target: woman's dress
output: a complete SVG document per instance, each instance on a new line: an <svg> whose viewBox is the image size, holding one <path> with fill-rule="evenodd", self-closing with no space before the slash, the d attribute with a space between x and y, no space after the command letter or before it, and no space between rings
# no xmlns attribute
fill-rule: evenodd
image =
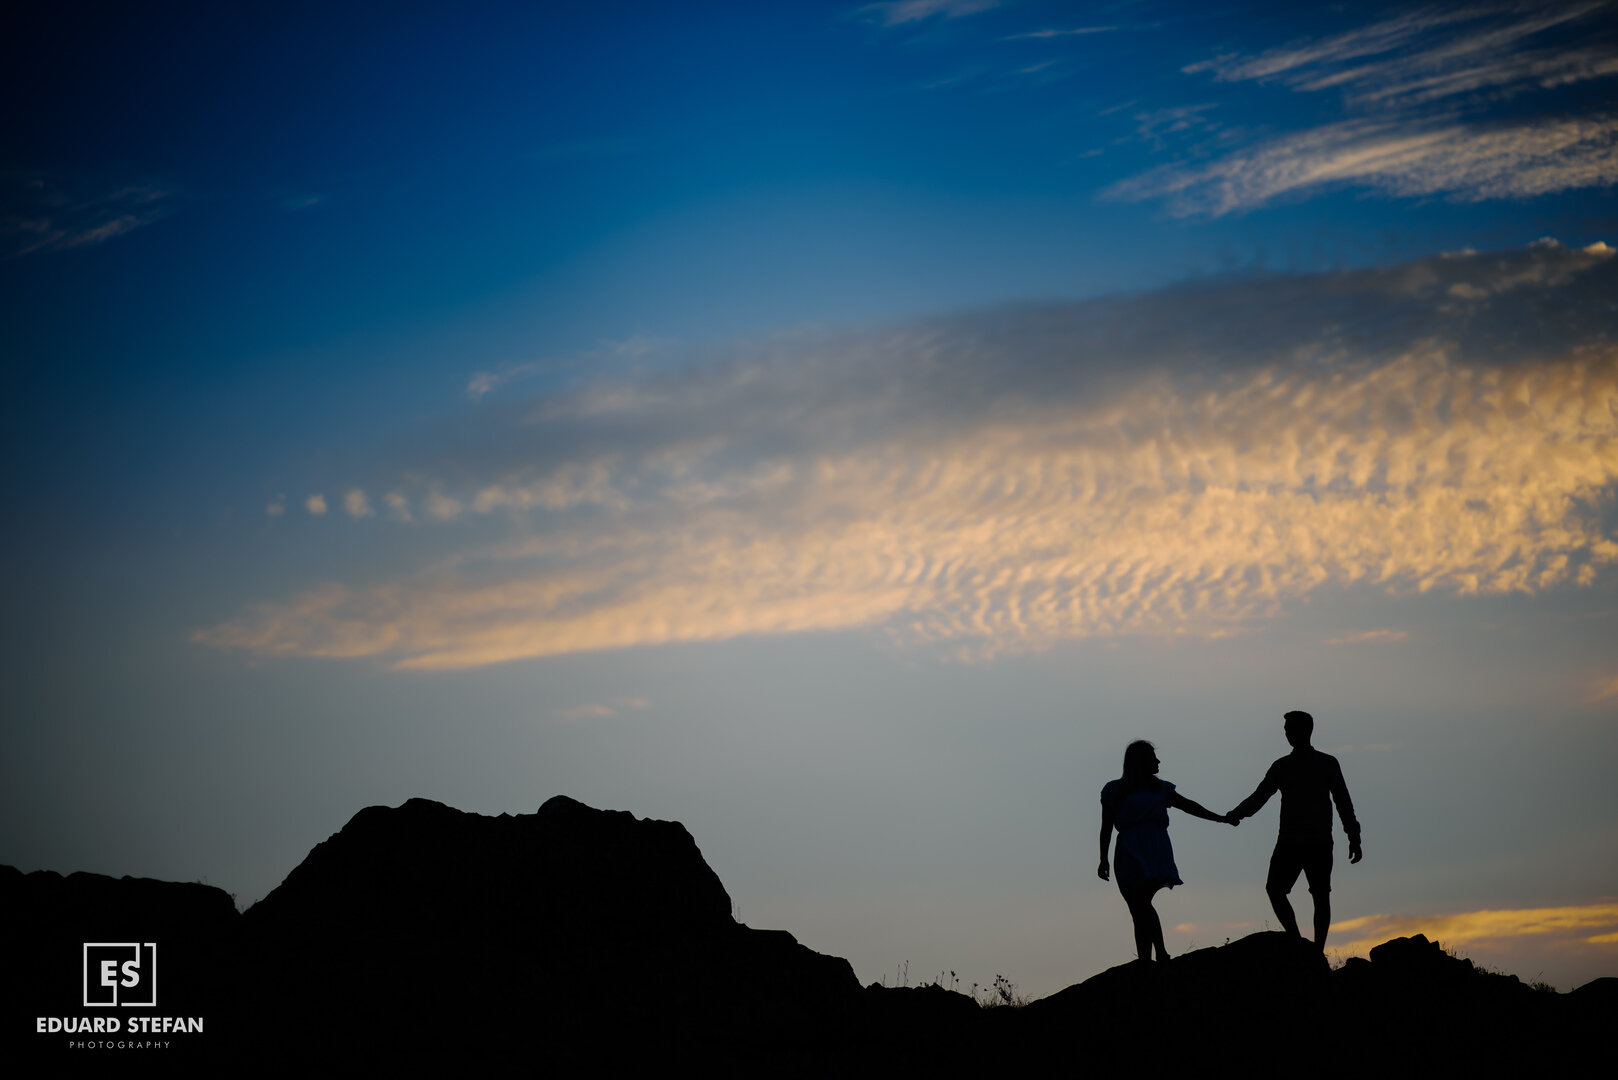
<svg viewBox="0 0 1618 1080"><path fill-rule="evenodd" d="M1173 886L1183 884L1176 867L1168 834L1168 809L1176 787L1167 781L1152 780L1143 788L1127 793L1121 779L1109 782L1102 790L1101 799L1103 807L1111 811L1118 834L1114 852L1114 871L1120 890L1126 891L1142 886Z"/></svg>

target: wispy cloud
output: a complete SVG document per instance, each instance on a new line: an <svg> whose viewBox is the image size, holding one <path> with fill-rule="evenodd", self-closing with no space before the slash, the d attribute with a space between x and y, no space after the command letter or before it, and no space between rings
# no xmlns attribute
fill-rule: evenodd
<svg viewBox="0 0 1618 1080"><path fill-rule="evenodd" d="M323 494L315 493L306 497L304 505L308 513L314 516L323 516L328 512L328 505Z"/></svg>
<svg viewBox="0 0 1618 1080"><path fill-rule="evenodd" d="M1059 29L1050 28L1008 35L1003 40L1046 40L1077 36L1082 36L1119 31L1121 27L1107 25Z"/></svg>
<svg viewBox="0 0 1618 1080"><path fill-rule="evenodd" d="M109 185L86 181L70 182L56 176L6 176L0 195L5 200L1 227L8 257L96 246L155 222L169 212L173 191L151 182Z"/></svg>
<svg viewBox="0 0 1618 1080"><path fill-rule="evenodd" d="M556 710L556 716L561 719L571 721L614 718L626 711L640 711L650 708L651 702L646 698L626 697L613 700L610 704L592 703Z"/></svg>
<svg viewBox="0 0 1618 1080"><path fill-rule="evenodd" d="M1559 98L1540 108L1497 108L1503 99L1618 75L1618 41L1596 21L1603 2L1536 6L1495 5L1410 10L1341 34L1247 55L1233 52L1190 65L1183 71L1225 83L1257 82L1305 93L1335 91L1347 109L1341 118L1249 143L1191 155L1108 187L1101 197L1128 201L1162 200L1176 216L1217 216L1343 187L1367 188L1392 197L1438 196L1460 201L1530 197L1618 183L1618 115L1599 97L1571 107Z"/></svg>
<svg viewBox="0 0 1618 1080"><path fill-rule="evenodd" d="M1148 143L1156 150L1164 150L1172 138L1190 135L1205 135L1218 129L1222 125L1209 114L1218 107L1215 103L1210 102L1141 111L1134 114L1137 138Z"/></svg>
<svg viewBox="0 0 1618 1080"><path fill-rule="evenodd" d="M608 706L600 704L587 704L574 707L556 710L556 715L562 719L572 721L610 718L617 715L616 710Z"/></svg>
<svg viewBox="0 0 1618 1080"><path fill-rule="evenodd" d="M980 656L1069 638L1126 634L1215 635L1282 613L1298 598L1331 588L1488 595L1591 583L1618 555L1593 512L1618 482L1618 354L1593 315L1616 278L1609 255L1545 245L1501 255L1454 256L1357 274L1223 284L1061 308L1029 309L786 348L674 374L598 381L535 402L490 439L528 441L509 471L459 490L428 478L419 504L448 531L477 515L519 515L515 539L465 548L417 575L380 584L331 583L241 614L196 636L199 642L261 654L382 658L402 668L437 669L636 645L855 628L879 629L906 643L942 642ZM1534 325L1533 355L1501 357L1499 342ZM1472 285L1481 299L1457 301L1455 285Z"/></svg>
<svg viewBox="0 0 1618 1080"><path fill-rule="evenodd" d="M1369 26L1319 40L1267 51L1256 56L1226 55L1186 67L1186 73L1210 72L1221 81L1277 81L1299 91L1339 90L1357 104L1412 105L1485 90L1508 96L1534 87L1547 88L1618 73L1618 49L1609 41L1590 42L1584 34L1572 42L1528 48L1526 43L1550 30L1584 20L1607 6L1602 3L1524 7L1485 6L1405 12Z"/></svg>
<svg viewBox="0 0 1618 1080"><path fill-rule="evenodd" d="M891 0L867 5L856 10L860 16L885 26L895 26L940 16L946 19L953 19L990 10L1000 5L1000 0Z"/></svg>
<svg viewBox="0 0 1618 1080"><path fill-rule="evenodd" d="M1462 949L1472 946L1500 943L1523 937L1554 938L1573 944L1608 946L1618 944L1618 902L1541 908L1485 910L1426 916L1372 915L1332 924L1330 931L1333 938L1349 937L1349 941L1333 948L1347 955L1366 955L1372 947L1394 938L1420 934L1447 947Z"/></svg>
<svg viewBox="0 0 1618 1080"><path fill-rule="evenodd" d="M470 378L465 391L468 398L475 402L510 384L544 374L578 368L608 360L631 360L643 358L671 344L665 340L642 335L637 335L618 341L607 341L592 349L566 355L506 365L491 371L478 371Z"/></svg>
<svg viewBox="0 0 1618 1080"><path fill-rule="evenodd" d="M1601 704L1618 703L1618 675L1602 675L1589 681L1584 699L1587 704Z"/></svg>
<svg viewBox="0 0 1618 1080"><path fill-rule="evenodd" d="M1253 56L1233 52L1186 66L1185 73L1212 72L1221 82L1283 78L1295 84L1313 76L1308 73L1429 43L1433 31L1472 22L1490 13L1488 8L1445 9L1429 7L1407 11L1372 24L1330 36L1271 49ZM1431 48L1419 48L1414 55L1429 53Z"/></svg>
<svg viewBox="0 0 1618 1080"><path fill-rule="evenodd" d="M1216 217L1262 205L1288 195L1352 185L1368 187L1396 196L1438 195L1461 201L1534 196L1575 189L1610 186L1618 181L1618 117L1605 115L1482 126L1455 122L1424 124L1370 120L1346 121L1287 136L1196 166L1175 163L1110 186L1101 198L1125 201L1164 200L1174 215Z"/></svg>
<svg viewBox="0 0 1618 1080"><path fill-rule="evenodd" d="M1395 643L1404 641L1409 637L1406 631L1383 629L1377 629L1346 634L1328 639L1326 644L1341 645L1385 643Z"/></svg>
<svg viewBox="0 0 1618 1080"><path fill-rule="evenodd" d="M1250 931L1256 928L1256 924L1250 921L1245 922L1209 924L1205 923L1183 922L1173 927L1176 932L1195 935L1216 936L1229 937L1243 931Z"/></svg>

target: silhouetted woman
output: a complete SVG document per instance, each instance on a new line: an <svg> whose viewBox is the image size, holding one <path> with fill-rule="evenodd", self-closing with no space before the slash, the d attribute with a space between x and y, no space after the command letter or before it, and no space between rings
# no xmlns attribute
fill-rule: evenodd
<svg viewBox="0 0 1618 1080"><path fill-rule="evenodd" d="M1122 777L1105 785L1100 795L1103 808L1098 876L1109 881L1108 843L1115 826L1119 833L1113 860L1118 886L1131 912L1139 961L1148 961L1155 946L1158 961L1168 961L1160 920L1151 902L1157 890L1181 884L1168 835L1168 808L1172 806L1199 818L1236 825L1236 821L1225 815L1218 815L1177 793L1174 785L1156 778L1160 763L1150 742L1138 740L1126 747Z"/></svg>

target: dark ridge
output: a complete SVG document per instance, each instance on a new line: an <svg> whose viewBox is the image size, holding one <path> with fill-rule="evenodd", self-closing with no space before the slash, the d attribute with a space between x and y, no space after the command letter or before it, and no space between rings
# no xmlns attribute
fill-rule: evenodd
<svg viewBox="0 0 1618 1080"><path fill-rule="evenodd" d="M89 942L160 942L159 1001L163 1015L213 1015L219 1008L220 973L232 965L241 919L229 894L212 886L78 872L64 876L51 870L24 874L9 866L0 866L0 919L5 945L0 1000L0 1061L36 1060L43 1066L37 1075L60 1073L67 1062L66 1037L37 1034L35 1018L99 1015L109 1010L83 1008L83 944ZM176 1042L173 1060L190 1063L214 1057L214 1045ZM110 1010L123 1017L138 1011Z"/></svg>
<svg viewBox="0 0 1618 1080"><path fill-rule="evenodd" d="M278 976L258 983L249 994L250 1013L280 1030L322 1030L334 1015L375 1039L409 1034L409 1056L446 1056L500 1069L544 1061L597 1069L700 1046L731 1047L740 1055L791 1041L798 1030L844 1018L858 1003L859 986L847 961L814 953L783 931L756 931L734 921L730 898L682 824L593 809L559 796L530 815L485 817L416 798L395 809L372 807L359 813L244 916L243 950L250 962ZM316 1040L288 1054L312 1065L346 1055L367 1061L374 1046L352 1056L346 1047Z"/></svg>
<svg viewBox="0 0 1618 1080"><path fill-rule="evenodd" d="M530 815L481 816L422 799L362 810L244 915L218 888L141 879L0 869L0 903L7 943L6 1056L52 1069L96 1055L149 1067L185 1063L249 1073L378 1071L407 1066L499 1073L550 1071L607 1075L688 1063L716 1075L863 1075L926 1068L959 1070L1046 1067L1061 1074L1150 1063L1214 1062L1265 1074L1299 1068L1332 1076L1411 1068L1484 1072L1571 1066L1599 1047L1618 1002L1618 979L1600 978L1568 995L1537 991L1510 976L1482 972L1421 937L1394 940L1333 972L1307 944L1269 932L1158 963L1118 966L1025 1007L981 1008L972 998L937 987L860 989L848 961L809 951L786 932L756 930L734 921L728 895L682 824L593 809L558 796ZM160 1015L206 1017L205 1033L174 1037L168 1050L68 1050L68 1036L36 1033L35 1018L95 1013L81 1006L83 942L159 941Z"/></svg>

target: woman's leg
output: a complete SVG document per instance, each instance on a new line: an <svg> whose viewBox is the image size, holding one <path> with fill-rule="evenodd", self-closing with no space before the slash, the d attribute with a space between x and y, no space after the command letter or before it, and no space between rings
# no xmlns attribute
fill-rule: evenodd
<svg viewBox="0 0 1618 1080"><path fill-rule="evenodd" d="M1162 885L1152 884L1129 889L1124 894L1133 921L1138 960L1150 961L1154 946L1159 961L1167 961L1169 957L1166 951L1160 919L1152 904L1153 897Z"/></svg>
<svg viewBox="0 0 1618 1080"><path fill-rule="evenodd" d="M1152 942L1155 947L1157 960L1161 962L1167 962L1170 958L1165 947L1162 926L1159 916L1151 902L1151 898L1162 886L1154 885L1147 897L1146 910L1149 916L1152 936Z"/></svg>
<svg viewBox="0 0 1618 1080"><path fill-rule="evenodd" d="M1138 960L1144 962L1150 960L1152 940L1148 914L1151 910L1149 899L1137 890L1128 890L1124 895L1132 920Z"/></svg>

